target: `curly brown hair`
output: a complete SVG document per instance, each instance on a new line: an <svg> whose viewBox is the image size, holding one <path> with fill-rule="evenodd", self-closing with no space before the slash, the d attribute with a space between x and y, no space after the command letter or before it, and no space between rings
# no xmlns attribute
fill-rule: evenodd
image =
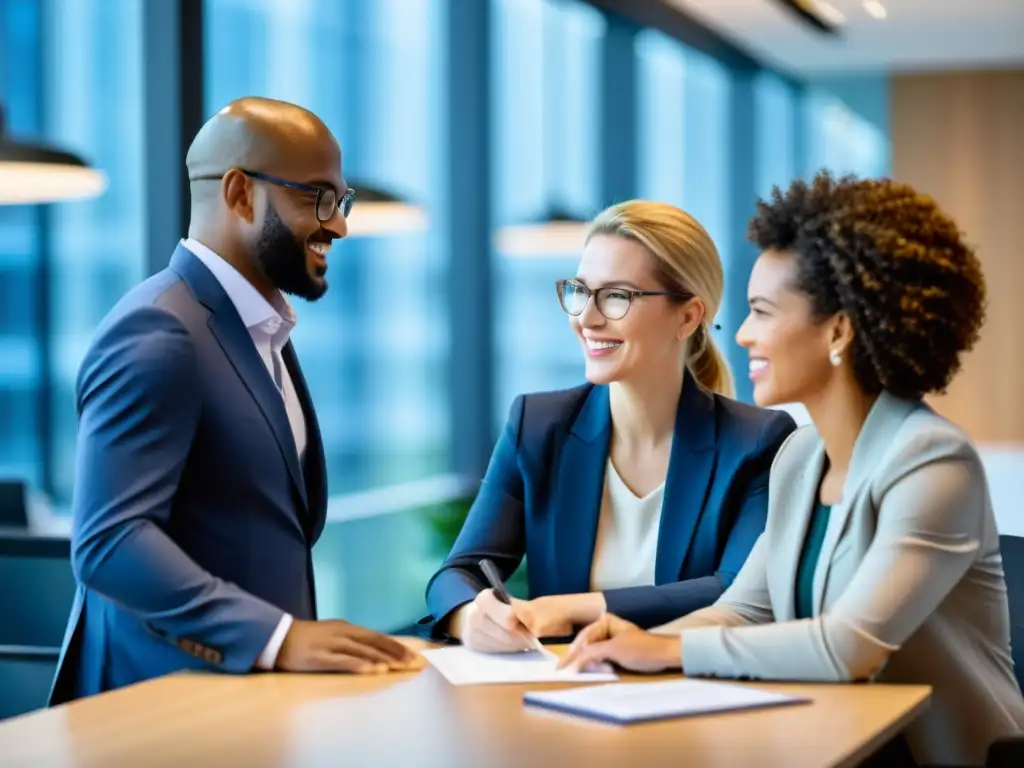
<svg viewBox="0 0 1024 768"><path fill-rule="evenodd" d="M965 243L954 221L942 212L932 199L909 186L887 179L836 178L822 171L809 183L795 180L784 193L776 186L769 201L758 201L757 213L750 222L748 236L760 249L791 252L797 264L796 287L810 298L817 321L845 311L854 328L851 363L858 382L867 392L885 390L901 398L918 399L930 392L943 392L961 365L961 355L975 346L985 315L986 291L981 267L972 247Z"/></svg>

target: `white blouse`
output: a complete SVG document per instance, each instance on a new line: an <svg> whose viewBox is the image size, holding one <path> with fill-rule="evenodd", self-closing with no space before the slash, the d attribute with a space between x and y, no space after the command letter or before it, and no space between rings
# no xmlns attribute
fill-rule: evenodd
<svg viewBox="0 0 1024 768"><path fill-rule="evenodd" d="M641 499L623 482L609 457L606 466L604 489L591 572L591 591L602 591L615 588L654 585L658 536L665 486L664 482Z"/></svg>

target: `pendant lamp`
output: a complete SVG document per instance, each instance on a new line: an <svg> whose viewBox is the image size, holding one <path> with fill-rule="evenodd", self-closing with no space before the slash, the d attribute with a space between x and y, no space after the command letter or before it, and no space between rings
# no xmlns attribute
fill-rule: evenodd
<svg viewBox="0 0 1024 768"><path fill-rule="evenodd" d="M428 224L427 215L423 209L404 200L392 193L372 185L363 185L354 180L351 185L355 192L355 202L348 219L349 236L383 236L409 234L424 231Z"/></svg>
<svg viewBox="0 0 1024 768"><path fill-rule="evenodd" d="M514 258L543 258L578 257L583 248L587 229L588 221L561 208L554 207L535 220L503 227L496 232L495 244L496 250L504 256Z"/></svg>
<svg viewBox="0 0 1024 768"><path fill-rule="evenodd" d="M0 205L19 205L48 203L87 199L101 194L107 188L107 179L103 173L91 167L78 156L52 147L13 139L7 134L3 110L0 106Z"/></svg>

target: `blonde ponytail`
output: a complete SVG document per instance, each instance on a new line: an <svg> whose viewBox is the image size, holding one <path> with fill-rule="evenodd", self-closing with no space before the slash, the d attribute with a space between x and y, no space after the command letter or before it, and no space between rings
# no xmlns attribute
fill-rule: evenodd
<svg viewBox="0 0 1024 768"><path fill-rule="evenodd" d="M706 325L702 322L692 339L692 348L686 365L698 382L707 390L731 398L735 398L735 389L734 378L726 359L709 334Z"/></svg>

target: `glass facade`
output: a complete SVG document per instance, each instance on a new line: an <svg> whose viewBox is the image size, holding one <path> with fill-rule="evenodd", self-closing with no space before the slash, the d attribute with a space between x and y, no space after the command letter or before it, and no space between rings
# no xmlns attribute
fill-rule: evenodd
<svg viewBox="0 0 1024 768"><path fill-rule="evenodd" d="M731 214L729 196L730 185L728 172L731 124L730 106L731 86L727 70L715 61L688 48L659 31L644 30L637 37L638 75L638 196L669 202L687 211L703 225L716 243L723 263L727 263L730 253Z"/></svg>
<svg viewBox="0 0 1024 768"><path fill-rule="evenodd" d="M629 31L636 70L622 95L607 87L607 41L620 38L622 21L581 0L486 0L490 54L481 66L489 79L485 142L490 148L486 167L462 167L466 181L446 185L451 131L475 116L457 113L445 64L465 41L452 34L451 7L431 0L319 3L308 0L203 0L204 117L241 95L263 95L297 102L322 116L343 145L346 177L355 189L381 188L425 208L427 230L388 236L352 236L331 251L330 292L318 303L297 306L300 321L294 337L318 409L326 446L332 496L436 476L450 470L462 420L481 422L496 436L517 393L573 386L583 381L583 358L555 297L554 280L575 274L578 250L520 255L494 245L478 255L492 268L493 289L461 283L450 256L451 225L441 233L433 209L456 210L452 189L490 199L494 230L543 220L555 210L587 218L606 204L608 163L632 179L636 195L672 201L695 215L711 232L727 265L744 263L739 244L754 197L820 167L872 175L888 171L888 136L828 87L799 85L766 69L740 88L741 72L656 30ZM107 173L110 188L96 200L43 207L0 207L0 474L25 479L65 508L72 492L75 421L74 385L79 363L100 318L163 257L148 253L152 194L163 180L146 177L152 153L163 153L180 168L180 147L147 139L146 6L138 0L0 0L0 98L11 133L47 140L84 156ZM494 369L484 414L466 413L450 392L456 350L449 304L472 290L490 290L489 349L462 356L468 365ZM602 132L609 102L634 119L635 131L620 139ZM752 114L754 173L738 173L737 147ZM721 311L721 345L728 346L742 312Z"/></svg>
<svg viewBox="0 0 1024 768"><path fill-rule="evenodd" d="M375 0L373 4L337 3L324 5L307 0L206 0L206 103L208 115L241 96L258 95L290 101L310 109L325 121L342 145L345 178L358 194L361 184L389 190L412 201L427 205L437 190L429 171L438 145L437 4L426 0ZM296 307L300 319L293 337L317 410L325 444L331 493L342 493L416 480L446 471L450 438L444 367L449 351L444 295L447 262L428 231L391 236L352 237L335 246L330 255L329 290L321 301Z"/></svg>
<svg viewBox="0 0 1024 768"><path fill-rule="evenodd" d="M643 30L637 37L636 47L639 74L638 145L638 193L640 197L660 200L685 208L688 199L686 181L688 167L687 146L687 112L689 104L685 94L688 85L685 46L657 30Z"/></svg>
<svg viewBox="0 0 1024 768"><path fill-rule="evenodd" d="M883 176L889 173L889 139L885 132L873 122L860 115L841 99L823 88L811 88L808 93L804 103L807 143L808 168L812 173L818 169L827 168L838 175L853 174L865 177Z"/></svg>
<svg viewBox="0 0 1024 768"><path fill-rule="evenodd" d="M142 7L136 0L109 0L98 4L89 0L45 0L43 48L50 53L44 65L45 131L49 140L87 158L103 170L109 179L108 191L94 200L54 206L48 212L48 237L50 325L48 343L51 363L52 491L57 499L69 499L72 490L74 450L77 422L75 406L75 379L95 327L123 294L144 277L146 261L145 228L145 137L143 113L143 48L141 35Z"/></svg>
<svg viewBox="0 0 1024 768"><path fill-rule="evenodd" d="M3 362L0 375L0 475L10 478L22 478L38 488L43 482L45 443L43 411L36 404L44 394L46 329L45 308L45 273L41 260L41 210L29 207L0 206L0 358ZM8 132L13 136L38 134L41 130L42 106L41 61L40 51L41 17L39 5L33 0L4 0L0 5L0 100Z"/></svg>
<svg viewBox="0 0 1024 768"><path fill-rule="evenodd" d="M800 164L798 155L797 94L793 86L772 73L761 73L754 84L755 109L758 128L756 135L757 143L756 193L759 197L766 198L770 196L773 187L777 185L784 189L790 181L800 174Z"/></svg>
<svg viewBox="0 0 1024 768"><path fill-rule="evenodd" d="M597 117L599 113L599 65L605 22L600 12L581 2L491 0L494 49L491 92L494 158L493 194L496 226L501 227L541 222L556 209L582 219L591 216L600 209ZM495 376L495 430L504 424L512 400L520 393L570 387L584 382L582 353L556 298L555 280L575 275L579 252L560 252L523 255L505 253L495 247L495 321L494 354Z"/></svg>

